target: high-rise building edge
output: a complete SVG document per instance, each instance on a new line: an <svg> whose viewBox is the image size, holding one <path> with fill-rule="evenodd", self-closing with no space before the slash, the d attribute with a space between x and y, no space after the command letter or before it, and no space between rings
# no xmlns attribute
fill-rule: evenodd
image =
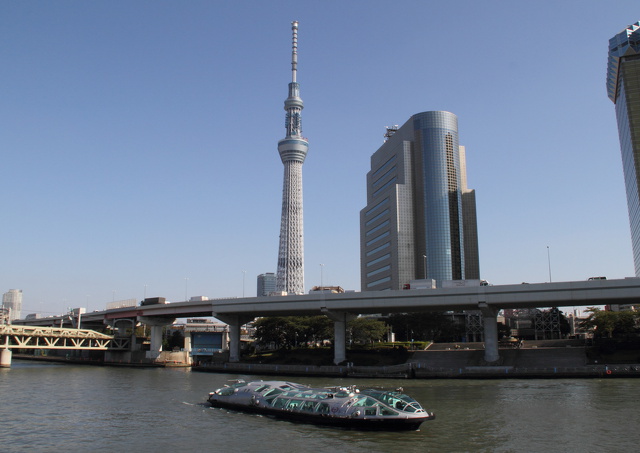
<svg viewBox="0 0 640 453"><path fill-rule="evenodd" d="M279 242L276 291L289 294L304 294L304 248L302 167L308 151L308 140L302 136L301 112L303 108L303 102L300 96L300 87L297 81L297 44L298 22L294 21L292 25L292 80L289 84L288 96L284 103L284 108L286 112L286 137L278 142L278 151L284 167L281 225Z"/></svg>
<svg viewBox="0 0 640 453"><path fill-rule="evenodd" d="M636 277L640 277L640 21L629 26L609 40L607 76L606 84L608 97L614 102L617 120L630 225L635 272Z"/></svg>
<svg viewBox="0 0 640 453"><path fill-rule="evenodd" d="M273 273L266 273L258 275L257 280L257 297L268 296L276 290L276 275Z"/></svg>
<svg viewBox="0 0 640 453"><path fill-rule="evenodd" d="M367 175L367 204L360 214L361 260L361 291L402 289L414 279L432 279L438 281L480 278L476 217L475 192L467 188L465 148L459 145L457 116L452 113L443 111L430 111L414 115L401 127L388 128L385 143L371 156L371 169Z"/></svg>
<svg viewBox="0 0 640 453"><path fill-rule="evenodd" d="M22 301L23 295L22 290L18 289L10 289L9 291L3 294L2 307L8 311L9 316L9 320L12 321L16 319L20 319L21 315L22 305Z"/></svg>

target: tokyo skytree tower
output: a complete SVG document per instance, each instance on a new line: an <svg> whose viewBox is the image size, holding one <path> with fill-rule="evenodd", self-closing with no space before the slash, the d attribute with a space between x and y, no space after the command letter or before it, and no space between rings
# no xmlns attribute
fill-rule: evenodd
<svg viewBox="0 0 640 453"><path fill-rule="evenodd" d="M304 294L304 257L303 212L302 167L308 151L308 141L302 136L301 121L301 112L303 108L303 102L300 96L300 87L296 80L297 72L297 41L298 21L293 21L292 26L293 37L292 42L292 80L289 84L288 98L284 101L284 108L286 112L286 137L278 142L278 151L284 166L284 174L281 225L279 243L276 291L291 294Z"/></svg>

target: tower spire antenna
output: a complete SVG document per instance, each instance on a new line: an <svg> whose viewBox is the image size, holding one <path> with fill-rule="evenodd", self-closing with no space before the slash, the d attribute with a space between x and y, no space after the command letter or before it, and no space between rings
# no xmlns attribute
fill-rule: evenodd
<svg viewBox="0 0 640 453"><path fill-rule="evenodd" d="M297 72L297 41L298 25L298 21L293 21L292 24L292 63L291 61L292 67L292 82L296 84Z"/></svg>

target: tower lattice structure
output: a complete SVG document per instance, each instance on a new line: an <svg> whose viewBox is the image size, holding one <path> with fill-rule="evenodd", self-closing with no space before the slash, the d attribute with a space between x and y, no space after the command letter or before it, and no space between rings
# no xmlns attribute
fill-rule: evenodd
<svg viewBox="0 0 640 453"><path fill-rule="evenodd" d="M297 43L298 21L293 21L292 26L293 37L292 42L292 80L289 84L288 96L284 103L284 108L286 112L286 137L278 142L278 151L284 166L284 174L281 224L279 244L276 291L291 294L304 294L304 252L302 167L308 151L308 141L302 136L301 117L303 102L300 96L300 87L297 81Z"/></svg>

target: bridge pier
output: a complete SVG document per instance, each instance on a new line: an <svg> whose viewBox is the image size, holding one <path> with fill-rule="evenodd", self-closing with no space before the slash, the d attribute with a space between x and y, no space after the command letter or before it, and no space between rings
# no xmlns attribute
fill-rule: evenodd
<svg viewBox="0 0 640 453"><path fill-rule="evenodd" d="M346 325L348 321L355 319L356 315L344 312L339 312L331 311L326 308L322 308L321 310L324 315L334 321L334 364L338 365L340 363L346 361Z"/></svg>
<svg viewBox="0 0 640 453"><path fill-rule="evenodd" d="M9 368L11 365L12 357L12 353L11 349L7 348L4 348L0 349L0 368L4 367Z"/></svg>
<svg viewBox="0 0 640 453"><path fill-rule="evenodd" d="M213 312L213 316L225 323L229 325L229 362L235 363L240 361L241 327L241 326L255 319L253 316L243 315L220 315Z"/></svg>
<svg viewBox="0 0 640 453"><path fill-rule="evenodd" d="M137 320L150 327L151 332L150 349L147 353L147 358L153 359L157 359L162 351L163 329L164 326L171 324L175 321L175 318L163 318L139 316Z"/></svg>
<svg viewBox="0 0 640 453"><path fill-rule="evenodd" d="M484 359L489 364L497 362L499 359L498 342L497 316L499 310L490 306L485 302L480 302L479 307L483 315L484 335L485 352Z"/></svg>

